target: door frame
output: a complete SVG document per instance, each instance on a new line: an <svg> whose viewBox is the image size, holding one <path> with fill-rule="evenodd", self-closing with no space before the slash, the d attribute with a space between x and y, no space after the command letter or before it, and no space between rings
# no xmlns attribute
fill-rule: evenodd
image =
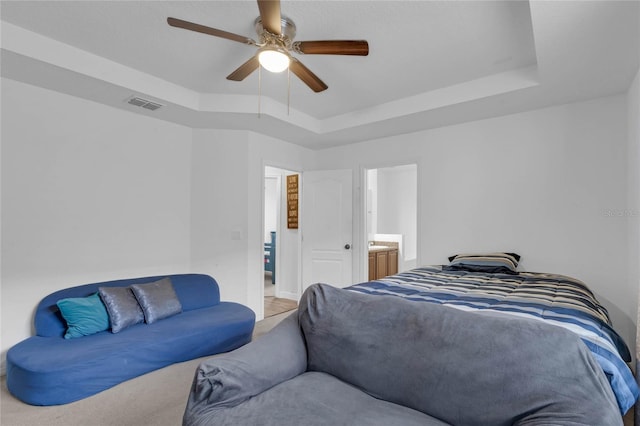
<svg viewBox="0 0 640 426"><path fill-rule="evenodd" d="M360 224L359 228L361 247L360 260L357 267L359 272L360 280L358 281L364 282L368 281L368 254L367 209L368 198L367 189L368 185L367 174L368 170L391 168L401 166L416 165L416 262L416 266L420 266L421 252L420 236L421 234L421 222L420 220L422 208L421 185L421 172L420 161L415 159L409 159L405 161L393 161L369 163L360 164L360 214Z"/></svg>
<svg viewBox="0 0 640 426"><path fill-rule="evenodd" d="M282 213L282 175L271 175L267 176L266 167L265 168L263 178L263 189L266 185L267 179L275 179L276 183L276 203L275 201L276 209L276 243L275 247L276 253L276 261L274 266L274 270L278 271L278 264L280 260L279 256L277 255L280 249L281 240L277 237L281 234L281 222L280 217ZM262 234L264 239L266 225L265 220L266 213L265 209L266 193L263 197L263 209ZM274 283L275 287L275 295L278 296L280 287L279 280ZM264 285L262 291L264 292ZM278 170L284 170L283 168ZM264 266L263 268L263 274L264 272ZM264 299L264 293L262 298Z"/></svg>
<svg viewBox="0 0 640 426"><path fill-rule="evenodd" d="M278 218L276 226L276 261L275 268L280 271L278 275L282 277L282 270L281 263L282 257L278 253L282 253L283 231L283 224L285 224L287 219L286 214L287 210L286 201L283 195L282 186L285 181L282 177L286 174L298 174L300 187L301 187L304 173L289 166L263 160L261 174L261 216L260 249L260 253L264 253L265 215L265 180L268 168L276 169L282 172L279 178L280 187L277 192L279 193L278 212ZM297 271L295 279L295 286L298 299L301 295L301 240L301 232L298 232L296 237L298 248L295 259L288 259L288 260L297 262ZM264 283L261 283L259 292L261 304L261 317L264 318ZM282 291L282 282L279 278L276 284L276 297L283 296ZM261 256L261 278L264 274L264 255ZM289 293L288 296L293 296Z"/></svg>

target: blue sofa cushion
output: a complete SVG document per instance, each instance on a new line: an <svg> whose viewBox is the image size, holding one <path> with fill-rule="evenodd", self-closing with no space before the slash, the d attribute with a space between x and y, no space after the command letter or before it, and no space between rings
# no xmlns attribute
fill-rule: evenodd
<svg viewBox="0 0 640 426"><path fill-rule="evenodd" d="M177 297L170 279L168 277L152 283L142 284L133 284L131 288L144 314L145 322L151 324L159 320L178 314L182 311L182 307Z"/></svg>
<svg viewBox="0 0 640 426"><path fill-rule="evenodd" d="M144 314L130 287L99 287L99 293L101 298L108 311L112 332L117 333L130 326L140 323L144 321Z"/></svg>
<svg viewBox="0 0 640 426"><path fill-rule="evenodd" d="M92 294L94 295L82 298L69 298L58 300L57 305L61 313L67 324L67 330L64 336L65 339L77 338L97 333L109 329L109 318L105 307L97 293Z"/></svg>

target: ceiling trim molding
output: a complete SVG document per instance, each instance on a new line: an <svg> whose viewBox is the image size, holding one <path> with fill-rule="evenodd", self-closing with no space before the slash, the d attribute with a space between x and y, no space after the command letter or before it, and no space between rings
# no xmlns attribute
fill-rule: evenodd
<svg viewBox="0 0 640 426"><path fill-rule="evenodd" d="M539 84L536 66L501 73L396 100L374 107L322 119L318 119L266 96L215 94L197 92L55 40L6 22L2 20L2 49L27 58L47 64L128 90L133 94L146 94L168 106L173 105L183 111L191 111L194 116L202 113L227 115L234 114L255 116L259 113L286 124L317 135L323 135L338 131L357 128L369 124L424 112L532 87ZM58 87L61 92L73 93L73 88ZM8 61L15 55L3 55ZM28 83L38 84L33 78Z"/></svg>
<svg viewBox="0 0 640 426"><path fill-rule="evenodd" d="M419 94L383 104L367 109L328 118L323 121L323 133L331 132L422 112L428 111L525 89L540 85L537 66L529 67L505 72Z"/></svg>
<svg viewBox="0 0 640 426"><path fill-rule="evenodd" d="M46 63L116 85L129 88L134 92L148 93L159 99L191 109L197 110L199 105L199 93L104 58L30 31L24 29L12 24L2 21L2 36L1 41L3 50L8 51Z"/></svg>

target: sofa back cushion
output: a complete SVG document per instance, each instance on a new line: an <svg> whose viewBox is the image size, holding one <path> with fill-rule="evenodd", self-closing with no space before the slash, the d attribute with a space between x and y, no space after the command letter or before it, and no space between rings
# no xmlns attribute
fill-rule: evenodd
<svg viewBox="0 0 640 426"><path fill-rule="evenodd" d="M321 284L309 287L302 297L299 307L299 321L307 344L308 370L328 373L359 388L375 397L413 408L456 426L473 425L510 425L531 422L549 424L619 424L620 416L615 399L604 374L579 337L564 329L536 321L484 313L473 313L429 303L414 302L391 296L375 296L348 291Z"/></svg>
<svg viewBox="0 0 640 426"><path fill-rule="evenodd" d="M56 304L58 300L73 297L85 297L97 292L100 287L126 287L136 284L144 284L154 282L166 277L170 278L183 311L187 311L216 305L220 303L219 287L215 279L207 275L199 274L178 274L174 275L146 277L95 283L72 287L57 291L45 297L39 304L36 309L34 320L36 335L45 337L58 336L63 337L66 331L66 324L60 313Z"/></svg>

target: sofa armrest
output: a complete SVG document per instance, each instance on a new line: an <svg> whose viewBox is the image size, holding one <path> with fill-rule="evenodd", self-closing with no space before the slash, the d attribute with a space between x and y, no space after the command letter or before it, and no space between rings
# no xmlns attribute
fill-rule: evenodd
<svg viewBox="0 0 640 426"><path fill-rule="evenodd" d="M640 386L640 349L637 347L640 346L640 340L636 345L636 369L635 373L637 382ZM636 402L634 409L634 426L640 426L640 403Z"/></svg>
<svg viewBox="0 0 640 426"><path fill-rule="evenodd" d="M196 371L184 416L183 424L187 425L205 413L216 409L235 406L252 397L280 383L302 374L307 368L307 354L305 342L298 321L297 312L294 312L269 332L250 343L229 353L213 357L201 363Z"/></svg>

